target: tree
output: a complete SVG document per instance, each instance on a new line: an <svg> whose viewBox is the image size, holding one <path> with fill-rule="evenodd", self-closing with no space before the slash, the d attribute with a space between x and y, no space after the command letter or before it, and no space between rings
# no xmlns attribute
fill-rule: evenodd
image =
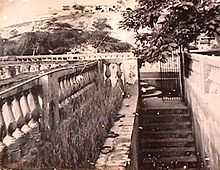
<svg viewBox="0 0 220 170"><path fill-rule="evenodd" d="M124 19L121 23L121 27L135 30L137 34L136 38L138 47L135 53L143 58L143 60L150 62L160 61L165 62L167 57L171 55L173 50L178 48L182 49L184 48L188 48L190 43L196 40L197 36L198 36L202 33L220 35L220 4L218 0L139 0L139 5L135 10L128 9L123 13Z"/></svg>
<svg viewBox="0 0 220 170"><path fill-rule="evenodd" d="M95 20L92 25L95 29L97 31L104 31L109 32L105 30L112 30L112 28L107 22L107 18L98 18L96 22Z"/></svg>

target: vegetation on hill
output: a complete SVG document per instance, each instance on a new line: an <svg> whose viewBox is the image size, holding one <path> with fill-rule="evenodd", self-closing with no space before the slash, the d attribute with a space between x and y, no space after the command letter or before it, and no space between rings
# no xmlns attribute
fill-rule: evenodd
<svg viewBox="0 0 220 170"><path fill-rule="evenodd" d="M94 48L99 52L124 52L129 51L132 47L130 44L122 42L121 41L110 36L110 32L111 28L107 23L107 19L103 18L104 19L99 19L93 23L94 30L90 30L79 29L73 28L71 24L59 22L54 18L50 19L52 20L46 22L43 26L43 30L40 31L26 32L22 34L17 34L13 35L10 39L4 39L0 38L0 56L11 55L29 55L52 54L64 54L71 51L73 49L79 49L79 52L82 47L86 49L88 45L92 46Z"/></svg>
<svg viewBox="0 0 220 170"><path fill-rule="evenodd" d="M150 62L160 61L165 62L167 57L172 55L172 51L178 48L182 49L184 48L188 48L190 43L196 40L197 37L202 33L220 35L220 4L218 0L150 0L139 0L139 6L135 10L129 9L124 13L124 19L121 23L123 28L131 29L135 30L137 34L137 43L138 45L137 54L143 58L143 60Z"/></svg>

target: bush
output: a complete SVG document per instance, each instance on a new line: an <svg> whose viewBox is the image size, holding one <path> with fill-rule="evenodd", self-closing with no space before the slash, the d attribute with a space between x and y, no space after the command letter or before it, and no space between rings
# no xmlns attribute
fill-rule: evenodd
<svg viewBox="0 0 220 170"><path fill-rule="evenodd" d="M76 103L70 103L63 111L68 118L62 122L57 130L51 132L47 132L42 135L41 141L40 145L36 143L32 144L31 148L21 162L26 162L25 166L28 167L54 167L63 169L66 168L78 169L80 167L87 168L94 165L95 162L99 155L100 150L104 142L107 135L108 131L113 124L113 118L114 114L119 110L122 101L122 97L121 90L118 88L113 89L111 95L108 97L106 97L105 90L104 88L100 88L95 92L91 90L87 96L92 96L88 99L85 95L83 104L82 104L76 109L72 106ZM35 157L33 159L33 153L35 153Z"/></svg>

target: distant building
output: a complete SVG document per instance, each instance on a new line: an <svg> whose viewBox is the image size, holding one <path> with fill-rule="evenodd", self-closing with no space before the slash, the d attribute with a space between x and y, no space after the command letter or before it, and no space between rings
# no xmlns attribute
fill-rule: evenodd
<svg viewBox="0 0 220 170"><path fill-rule="evenodd" d="M216 42L214 37L210 37L205 35L200 35L197 39L196 46L199 50L203 50L210 49L213 47Z"/></svg>

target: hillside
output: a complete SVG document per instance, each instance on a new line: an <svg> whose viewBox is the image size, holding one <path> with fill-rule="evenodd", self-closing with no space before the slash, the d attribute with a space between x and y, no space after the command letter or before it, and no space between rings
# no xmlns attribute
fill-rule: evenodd
<svg viewBox="0 0 220 170"><path fill-rule="evenodd" d="M2 37L7 39L0 43L4 49L0 49L0 55L22 55L45 54L61 54L69 52L89 52L93 51L100 52L120 52L131 51L132 46L127 43L132 41L128 39L130 33L118 29L118 22L121 17L121 7L111 6L91 6L74 6L67 10L63 10L58 13L53 13L53 15L33 21L26 22L5 27L0 30Z"/></svg>

